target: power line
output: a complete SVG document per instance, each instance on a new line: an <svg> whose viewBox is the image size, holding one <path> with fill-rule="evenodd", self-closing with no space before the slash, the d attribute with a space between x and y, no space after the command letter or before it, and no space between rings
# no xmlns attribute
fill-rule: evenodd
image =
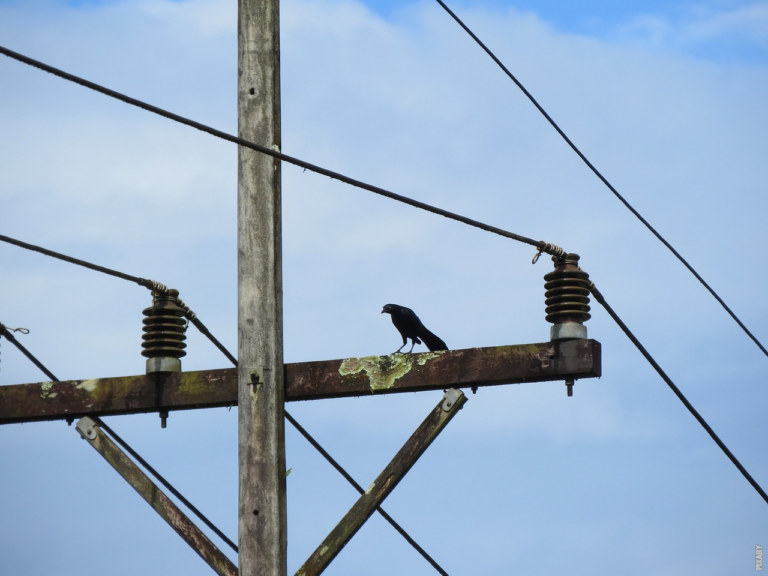
<svg viewBox="0 0 768 576"><path fill-rule="evenodd" d="M108 426L97 415L92 418L105 430L151 474L203 522L236 552L238 552L238 547L158 472L124 441ZM286 410L284 413L286 418L310 443L361 495L364 491L352 477ZM378 511L409 544L423 557L443 576L449 576L442 568L392 517L379 507ZM16 340L13 334L0 322L0 334L7 338L53 381L60 380L52 373L33 355ZM239 364L232 354L222 346L222 350L236 368Z"/></svg>
<svg viewBox="0 0 768 576"><path fill-rule="evenodd" d="M537 241L436 207L352 178L284 154L278 151L229 134L146 103L63 71L0 46L0 53L16 60L126 103L225 140L311 171L368 191L444 217L536 247L543 252L558 256L566 253L562 248L544 241Z"/></svg>
<svg viewBox="0 0 768 576"><path fill-rule="evenodd" d="M130 446L120 437L98 416L92 416L93 420L101 427L151 474L176 497L206 525L236 552L238 551L237 546L186 498ZM6 326L0 323L0 335L4 336L11 342L47 376L53 381L61 381L20 343L15 339Z"/></svg>
<svg viewBox="0 0 768 576"><path fill-rule="evenodd" d="M152 281L127 274L88 262L50 250L15 239L4 235L0 235L0 240L4 242L52 257L106 274L139 284L140 285L152 289Z"/></svg>
<svg viewBox="0 0 768 576"><path fill-rule="evenodd" d="M286 410L285 417L294 427L357 491L361 496L365 491L343 467L326 451L322 447ZM412 547L426 560L430 563L435 570L443 576L449 576L445 571L392 517L379 506L376 509L379 513L397 532L401 534Z"/></svg>
<svg viewBox="0 0 768 576"><path fill-rule="evenodd" d="M92 263L38 246L21 241L4 235L0 235L0 241L8 243L32 251L105 274L132 282L156 292L168 293L169 289L163 284L153 280L141 278ZM180 298L176 298L177 304L185 311L185 315L193 325L231 360L235 361L228 351L212 334L197 316Z"/></svg>
<svg viewBox="0 0 768 576"><path fill-rule="evenodd" d="M314 172L441 216L536 247L542 252L558 256L564 255L565 251L558 246L542 241L537 241L430 205L363 182L323 168L284 154L280 152L231 135L106 88L0 46L0 53L21 62L116 99L180 123L197 129L209 134ZM614 194L692 273L763 352L768 357L768 351L728 306L724 301L698 273L618 192L573 143L522 84L486 46L441 0L437 0L440 4L504 71L524 93L576 153L598 177ZM213 342L223 351L223 345ZM131 277L133 281L142 280Z"/></svg>
<svg viewBox="0 0 768 576"><path fill-rule="evenodd" d="M441 6L471 37L493 60L518 87L571 148L591 170L620 201L655 235L710 293L741 328L754 342L767 357L768 351L727 305L723 300L675 248L625 199L592 163L586 157L524 86L495 55L449 7L441 0L436 0Z"/></svg>
<svg viewBox="0 0 768 576"><path fill-rule="evenodd" d="M13 344L33 363L47 376L53 381L60 381L49 370L16 339L6 326L0 323L0 336L3 336Z"/></svg>
<svg viewBox="0 0 768 576"><path fill-rule="evenodd" d="M590 290L594 297L606 310L612 318L661 377L684 405L747 480L764 500L768 503L768 495L753 478L693 406L650 354L606 301L595 285L591 283Z"/></svg>
<svg viewBox="0 0 768 576"><path fill-rule="evenodd" d="M204 523L226 543L234 552L238 553L238 546L221 531L188 500L177 490L119 436L102 420L97 416L92 418L102 428L122 447L132 456L164 486L175 496Z"/></svg>
<svg viewBox="0 0 768 576"><path fill-rule="evenodd" d="M228 134L137 100L19 54L0 46L0 53L22 62L101 93L212 135L314 172L404 203L487 231L537 247L539 251L561 256L565 251L557 246L512 233L406 197L300 160L271 149ZM575 152L613 193L689 270L699 280L767 356L768 352L716 293L678 252L631 206L581 152L525 88L485 45L441 0L436 0L489 55L519 87ZM767 503L768 496L724 444L610 307L596 288L592 285L593 294L689 410ZM94 265L87 267L130 280L143 285L140 278L133 277ZM237 366L236 360L219 342L214 341L220 349ZM343 475L357 488L357 484L347 474ZM17 241L10 242L26 248L30 246ZM286 411L286 417L295 425L292 417ZM330 458L331 464L340 469L337 463ZM0 236L0 240L11 241L6 237ZM44 251L50 255L56 255L51 251ZM214 337L206 330L208 338ZM80 260L72 263L83 265ZM65 257L67 261L78 260ZM320 453L328 454L322 448Z"/></svg>
<svg viewBox="0 0 768 576"><path fill-rule="evenodd" d="M365 491L354 479L298 422L287 410L284 410L285 417L289 422L361 495ZM443 576L449 576L445 571L395 520L380 507L375 508L383 518L426 560ZM228 356L236 368L239 363L228 353Z"/></svg>

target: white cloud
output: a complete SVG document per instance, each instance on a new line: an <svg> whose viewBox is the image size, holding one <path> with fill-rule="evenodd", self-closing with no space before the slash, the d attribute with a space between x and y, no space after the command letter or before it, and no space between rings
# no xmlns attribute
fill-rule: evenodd
<svg viewBox="0 0 768 576"><path fill-rule="evenodd" d="M760 2L737 7L733 9L705 15L686 24L683 30L684 36L691 42L734 41L752 43L763 49L768 48L768 3Z"/></svg>
<svg viewBox="0 0 768 576"><path fill-rule="evenodd" d="M130 6L129 10L133 12L136 8L145 14L163 21L188 35L191 30L197 32L202 39L215 35L236 33L237 27L237 12L233 3L222 0L188 0L180 2L149 0L143 0L136 6Z"/></svg>
<svg viewBox="0 0 768 576"><path fill-rule="evenodd" d="M709 48L719 50L729 46L743 53L751 49L765 51L768 47L768 2L749 2L731 6L705 3L693 5L681 14L673 16L656 14L648 14L637 17L630 23L620 29L622 33L634 38L650 41L651 45L671 47L687 52Z"/></svg>

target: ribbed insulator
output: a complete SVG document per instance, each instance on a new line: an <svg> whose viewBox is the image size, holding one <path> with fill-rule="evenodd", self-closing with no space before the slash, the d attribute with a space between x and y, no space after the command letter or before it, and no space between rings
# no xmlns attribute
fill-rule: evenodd
<svg viewBox="0 0 768 576"><path fill-rule="evenodd" d="M546 320L554 324L569 322L583 323L591 318L589 302L589 275L578 267L579 256L575 254L567 254L555 261L555 270L545 275L545 290Z"/></svg>
<svg viewBox="0 0 768 576"><path fill-rule="evenodd" d="M142 355L148 358L164 357L169 358L180 358L186 355L185 333L187 323L183 316L185 311L176 304L177 290L170 290L164 294L153 293L154 299L152 306L143 310L144 318L143 322L144 326L143 331Z"/></svg>

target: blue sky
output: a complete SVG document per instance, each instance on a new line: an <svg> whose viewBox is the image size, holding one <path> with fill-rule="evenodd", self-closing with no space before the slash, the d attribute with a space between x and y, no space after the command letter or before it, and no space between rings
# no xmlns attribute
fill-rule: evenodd
<svg viewBox="0 0 768 576"><path fill-rule="evenodd" d="M629 214L573 154L516 88L434 2L361 3L349 0L293 0L282 3L283 149L286 153L435 205L575 251L603 294L761 485L768 487L765 358L681 265ZM479 390L388 499L384 506L450 574L745 574L754 571L754 546L768 543L768 511L765 504L596 304L588 333L603 345L603 378L578 382L571 399L560 382ZM764 258L768 135L768 2L523 3L481 2L450 4L509 67L619 191L693 264L764 343L768 341ZM231 146L3 58L0 62L0 225L1 233L173 286L227 348L236 351L236 150ZM388 353L400 340L380 307L389 301L409 306L452 348L540 342L550 337L543 311L545 259L531 267L533 249L419 212L292 167L283 166L285 359L292 362ZM209 574L209 569L64 422L0 426L0 573L71 575L84 569L111 574ZM105 3L0 2L0 45L232 133L236 130L236 2L143 0ZM141 374L140 325L149 296L142 288L0 244L0 322L31 329L20 340L62 379ZM156 415L111 418L109 423L233 539L237 529L236 410L174 412L162 431ZM296 403L288 409L360 482L368 485L437 402L439 393ZM293 573L353 503L357 494L288 426L289 572ZM373 517L327 571L327 575L435 573L388 525ZM38 370L3 340L0 385L42 381ZM201 336L191 331L184 370L227 367L227 361Z"/></svg>

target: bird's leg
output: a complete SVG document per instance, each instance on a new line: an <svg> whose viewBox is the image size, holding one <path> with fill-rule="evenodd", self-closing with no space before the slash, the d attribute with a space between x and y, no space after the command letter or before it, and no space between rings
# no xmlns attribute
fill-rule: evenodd
<svg viewBox="0 0 768 576"><path fill-rule="evenodd" d="M411 355L416 342L415 340L412 340L412 346L408 353L408 357L409 356Z"/></svg>
<svg viewBox="0 0 768 576"><path fill-rule="evenodd" d="M402 349L407 343L407 339L406 341L405 339L403 345L394 352L392 353L393 355L399 353Z"/></svg>

